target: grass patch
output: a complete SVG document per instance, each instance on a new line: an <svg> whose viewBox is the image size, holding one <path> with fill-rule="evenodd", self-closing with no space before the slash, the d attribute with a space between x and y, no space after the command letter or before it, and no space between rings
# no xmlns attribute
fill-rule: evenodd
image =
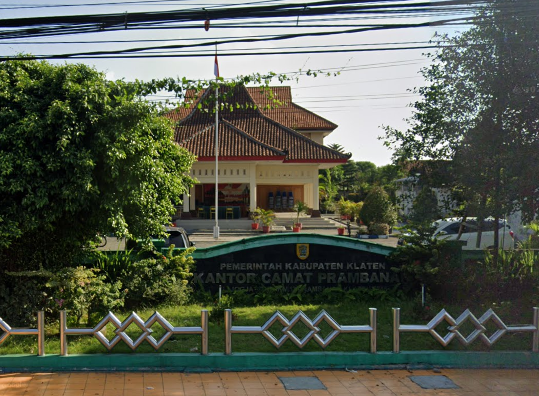
<svg viewBox="0 0 539 396"><path fill-rule="evenodd" d="M431 317L444 307L455 319L468 307L452 306L439 307L433 306L430 310L418 312L417 304L407 301L396 304L383 303L371 305L359 302L331 305L320 304L246 307L234 308L233 326L262 326L277 309L290 320L300 309L312 320L323 308L341 325L369 325L369 307L374 305L378 308L377 315L377 351L392 351L392 306L401 307L401 324L411 324L422 325L427 324ZM303 352L324 351L313 339L301 350L289 340L278 350L262 335L234 334L232 338L233 352ZM490 349L477 340L469 347L465 348L455 339L446 349L436 342L429 334L411 333L401 333L401 350L463 350L486 351ZM175 327L200 326L200 310L212 308L197 305L178 307L162 307L157 310ZM325 350L331 352L369 352L370 334L364 334L340 334ZM157 353L200 353L200 335L174 335L159 349ZM532 307L506 304L506 306L492 306L506 325L532 324ZM10 336L0 347L0 354L37 354L37 338L32 336ZM68 336L68 354L108 353L107 349L93 336ZM507 334L492 348L496 350L531 350L531 333L526 334ZM209 322L209 353L223 353L225 349L225 336L224 323ZM59 327L58 323L47 324L45 348L47 354L60 354ZM308 333L308 328L300 322L291 330L301 339ZM134 353L122 340L112 349L112 353ZM126 331L134 341L142 332L136 325L132 324ZM158 323L152 327L154 339L158 340L166 333ZM135 352L140 353L152 353L156 351L146 341ZM277 322L269 329L278 340L282 334L282 326ZM332 330L327 323L323 322L319 325L322 337L327 337ZM147 320L155 311L147 309L136 312L143 320ZM478 319L489 307L469 307ZM447 332L448 324L444 322L436 328L442 338ZM114 336L114 326L108 326L103 332L110 341ZM473 326L466 324L460 329L465 337L473 330ZM130 312L116 314L120 320L124 320L129 316ZM489 322L487 326L489 336L497 329ZM76 327L72 322L68 328Z"/></svg>

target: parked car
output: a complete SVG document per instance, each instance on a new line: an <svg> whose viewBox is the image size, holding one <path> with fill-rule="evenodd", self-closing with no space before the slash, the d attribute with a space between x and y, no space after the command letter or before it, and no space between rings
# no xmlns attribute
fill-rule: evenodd
<svg viewBox="0 0 539 396"><path fill-rule="evenodd" d="M152 242L158 250L164 249L168 249L170 245L174 245L175 248L186 248L190 247L195 246L195 243L190 241L187 233L184 228L178 227L166 227L166 233L169 235L165 238L159 237L152 237Z"/></svg>
<svg viewBox="0 0 539 396"><path fill-rule="evenodd" d="M432 236L446 240L457 240L460 227L462 222L462 218L448 218L435 221L432 226L435 230ZM476 217L468 217L464 223L462 235L458 240L465 242L462 248L465 250L474 250L479 248L476 247L478 226ZM513 249L516 245L516 236L510 226L505 220L501 219L498 223L499 237L499 246L505 249ZM486 218L483 223L483 227L479 249L486 249L494 247L494 239L495 223L493 218ZM398 245L403 245L405 242L401 236L398 241Z"/></svg>
<svg viewBox="0 0 539 396"><path fill-rule="evenodd" d="M503 219L499 220L496 227L495 220L490 217L483 220L483 224L480 244L479 249L493 248L494 244L494 239L495 229L499 230L499 246L505 249L511 249L515 247L515 236L509 224ZM460 227L462 222L462 218L450 218L446 219L438 220L433 224L436 228L434 236L448 240L457 240ZM477 235L478 225L477 218L467 218L463 225L463 230L459 240L466 242L462 249L469 250L477 249L476 245L478 234Z"/></svg>

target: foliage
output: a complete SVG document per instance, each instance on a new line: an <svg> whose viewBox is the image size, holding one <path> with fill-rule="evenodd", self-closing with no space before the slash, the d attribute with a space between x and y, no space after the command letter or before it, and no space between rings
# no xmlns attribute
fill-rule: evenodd
<svg viewBox="0 0 539 396"><path fill-rule="evenodd" d="M362 202L355 202L353 206L352 207L352 216L356 221L359 225L361 222L360 214L364 203Z"/></svg>
<svg viewBox="0 0 539 396"><path fill-rule="evenodd" d="M438 202L436 195L432 189L428 187L423 187L413 202L412 211L409 218L409 222L416 224L429 224L441 217Z"/></svg>
<svg viewBox="0 0 539 396"><path fill-rule="evenodd" d="M374 223L385 223L391 226L395 224L397 219L397 212L395 207L390 200L388 195L382 187L373 187L365 199L360 214L361 220L367 225Z"/></svg>
<svg viewBox="0 0 539 396"><path fill-rule="evenodd" d="M335 199L338 194L338 187L334 180L334 174L339 170L335 169L325 169L325 174L319 174L319 185L320 197L322 201L322 206L327 214L328 211L334 211L335 205Z"/></svg>
<svg viewBox="0 0 539 396"><path fill-rule="evenodd" d="M98 275L99 270L95 269L90 269L81 266L74 268L64 268L52 274L50 280L45 285L53 290L53 301L50 302L56 309L64 309L69 311L76 316L76 322L78 325L85 314L91 319L93 313L103 314L109 311L123 306L123 301L121 297L121 282L105 283L106 277L102 275Z"/></svg>
<svg viewBox="0 0 539 396"><path fill-rule="evenodd" d="M300 216L304 214L308 215L310 209L304 202L300 201L296 201L296 202L293 209L296 214L296 220L295 224L299 224L300 222Z"/></svg>
<svg viewBox="0 0 539 396"><path fill-rule="evenodd" d="M367 235L369 234L369 230L368 226L364 225L359 225L357 234L360 235Z"/></svg>
<svg viewBox="0 0 539 396"><path fill-rule="evenodd" d="M539 252L531 250L515 250L500 250L496 261L492 251L486 251L483 260L467 260L463 265L441 266L439 276L440 280L437 287L440 301L458 301L471 304L481 301L497 304L505 303L509 301L520 301L520 304L528 304L536 306L539 301L537 298L539 290ZM459 283L446 282L445 279L459 279Z"/></svg>
<svg viewBox="0 0 539 396"><path fill-rule="evenodd" d="M346 198L352 193L358 194L358 200L364 200L366 196L369 192L371 187L376 184L377 178L377 168L374 163L365 161L356 161L356 162L349 160L346 164L342 165L343 173L343 177L341 190L341 194Z"/></svg>
<svg viewBox="0 0 539 396"><path fill-rule="evenodd" d="M354 202L350 201L344 199L344 197L340 197L342 198L337 202L337 207L338 211L341 216L352 217L354 210Z"/></svg>
<svg viewBox="0 0 539 396"><path fill-rule="evenodd" d="M260 219L260 212L258 212L258 207L254 212L250 212L249 214L249 218L254 222L252 223L259 223Z"/></svg>
<svg viewBox="0 0 539 396"><path fill-rule="evenodd" d="M303 301L306 297L305 292L306 285L298 285L291 291L289 293L283 285L275 285L277 286L262 287L256 294L254 300L255 304L267 305L274 304L290 304L299 303Z"/></svg>
<svg viewBox="0 0 539 396"><path fill-rule="evenodd" d="M93 267L101 270L107 277L108 281L114 282L122 278L122 276L128 272L134 260L134 254L132 249L127 251L117 251L112 254L108 254L104 252L97 252L97 257L93 266Z"/></svg>
<svg viewBox="0 0 539 396"><path fill-rule="evenodd" d="M129 308L150 306L160 304L174 304L181 305L186 303L191 292L191 288L188 284L193 275L194 261L191 255L193 248L186 249L181 251L173 251L175 246L171 245L165 256L155 251L152 257L133 262L128 272L123 274L121 280L125 295L125 306Z"/></svg>
<svg viewBox="0 0 539 396"><path fill-rule="evenodd" d="M409 123L409 130L402 131L386 127L385 144L389 147L397 147L394 156L395 160L452 160L454 180L452 187L458 190L466 205L465 214L474 206L478 212L499 218L520 208L533 210L537 199L533 192L539 184L539 164L534 155L539 146L538 122L539 118L537 71L536 65L539 61L539 45L538 24L524 12L508 13L508 9L531 6L531 2L511 0L490 1L478 10L472 28L452 38L445 35L436 37L440 48L432 58L431 66L423 70L426 85L413 91L423 97L412 105L416 109Z"/></svg>
<svg viewBox="0 0 539 396"><path fill-rule="evenodd" d="M250 306L254 305L254 297L255 299L254 293L249 291L245 289L237 289L233 290L227 287L226 294L231 297L235 307L239 307Z"/></svg>
<svg viewBox="0 0 539 396"><path fill-rule="evenodd" d="M1 318L12 327L29 327L37 322L36 311L43 310L49 313L48 304L51 295L45 286L46 281L49 277L49 274L43 271L37 271L32 273L9 273L3 274L0 278L0 306Z"/></svg>
<svg viewBox="0 0 539 396"><path fill-rule="evenodd" d="M234 301L233 297L229 296L225 294L217 301L215 303L211 308L209 312L209 321L219 324L224 320L225 309L232 309Z"/></svg>
<svg viewBox="0 0 539 396"><path fill-rule="evenodd" d="M413 294L418 291L421 284L425 284L427 288L432 289L436 284L439 267L445 258L442 255L446 242L433 236L435 228L429 225L420 225L415 229L404 227L400 228L401 234L402 244L387 258L396 265L394 270L400 273L403 289L408 294Z"/></svg>
<svg viewBox="0 0 539 396"><path fill-rule="evenodd" d="M271 226L274 222L275 214L272 210L268 209L257 208L256 211L263 226Z"/></svg>
<svg viewBox="0 0 539 396"><path fill-rule="evenodd" d="M144 237L161 232L174 210L174 205L193 182L188 173L194 157L174 143L172 124L162 116L157 107L139 98L144 94L141 84L106 80L104 74L82 64L53 65L43 61L24 60L1 62L0 67L0 206L0 266L17 260L19 269L37 269L41 263L46 268L56 268L71 264L82 247L89 245L98 233L114 232L119 236L134 235ZM23 255L30 239L34 244L34 252Z"/></svg>
<svg viewBox="0 0 539 396"><path fill-rule="evenodd" d="M342 304L351 301L355 300L354 296L347 291L340 287L333 287L331 288L325 288L321 293L323 301L329 304Z"/></svg>
<svg viewBox="0 0 539 396"><path fill-rule="evenodd" d="M381 186L389 193L392 199L394 199L396 187L394 181L406 175L401 166L395 165L386 165L378 168L373 162L348 160L346 164L340 165L334 168L330 169L321 170L319 175L320 181L320 192L321 204L324 209L328 211L333 211L335 202L342 198L349 201L358 202L363 201L373 186Z"/></svg>
<svg viewBox="0 0 539 396"><path fill-rule="evenodd" d="M260 285L253 291L248 291L244 289L238 289L234 290L228 289L222 298L222 304L218 303L217 296L213 296L207 291L202 293L198 291L194 293L195 300L199 303L212 304L212 309L216 312L219 307L223 308L223 312L216 313L218 320L223 317L224 309L235 307L244 307L262 305L299 304L308 301L315 303L338 304L345 304L350 301L363 302L368 301L373 303L378 302L388 302L392 301L396 302L405 297L400 288L399 284L390 289L382 288L360 288L344 289L341 287L326 288L321 292L306 292L306 285L299 285L291 289L287 288L282 285L266 286Z"/></svg>
<svg viewBox="0 0 539 396"><path fill-rule="evenodd" d="M331 144L329 144L328 147L329 148L338 152L342 154L346 154L350 157L353 155L349 152L345 152L345 148L342 145L335 143Z"/></svg>
<svg viewBox="0 0 539 396"><path fill-rule="evenodd" d="M368 229L371 234L378 235L388 235L389 233L390 228L388 224L382 223L371 223L368 227Z"/></svg>
<svg viewBox="0 0 539 396"><path fill-rule="evenodd" d="M533 233L529 235L527 240L521 241L518 243L520 249L539 249L539 220L535 220L526 226L526 228Z"/></svg>
<svg viewBox="0 0 539 396"><path fill-rule="evenodd" d="M497 260L495 260L492 251L486 251L484 260L477 266L482 270L475 275L476 281L480 282L477 294L481 293L488 297L492 302L510 301L525 296L531 297L537 294L539 290L539 253L532 250L507 250L499 249Z"/></svg>

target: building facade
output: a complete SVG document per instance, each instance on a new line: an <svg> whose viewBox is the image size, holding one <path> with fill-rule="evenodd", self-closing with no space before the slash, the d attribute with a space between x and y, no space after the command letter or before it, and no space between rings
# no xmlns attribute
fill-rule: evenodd
<svg viewBox="0 0 539 396"><path fill-rule="evenodd" d="M190 107L173 110L168 116L176 122L174 141L198 157L191 171L191 176L198 182L184 198L183 216L212 217L215 203L217 168L219 217L244 217L258 207L280 211L290 211L296 201L304 201L312 210L313 216L319 216L318 170L346 163L348 156L324 146L323 141L337 126L329 121L293 103L290 87L272 87L268 90L238 86L233 89L224 88L217 117L215 111L214 92L206 91L198 95L189 91L186 98ZM216 167L215 142L215 131L218 124L218 163Z"/></svg>

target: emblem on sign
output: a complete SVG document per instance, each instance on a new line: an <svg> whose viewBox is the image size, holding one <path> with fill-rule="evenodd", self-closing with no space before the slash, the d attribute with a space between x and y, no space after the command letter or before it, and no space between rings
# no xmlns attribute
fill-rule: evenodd
<svg viewBox="0 0 539 396"><path fill-rule="evenodd" d="M304 260L308 258L309 254L309 244L297 244L296 247L296 253L298 258L302 260Z"/></svg>

